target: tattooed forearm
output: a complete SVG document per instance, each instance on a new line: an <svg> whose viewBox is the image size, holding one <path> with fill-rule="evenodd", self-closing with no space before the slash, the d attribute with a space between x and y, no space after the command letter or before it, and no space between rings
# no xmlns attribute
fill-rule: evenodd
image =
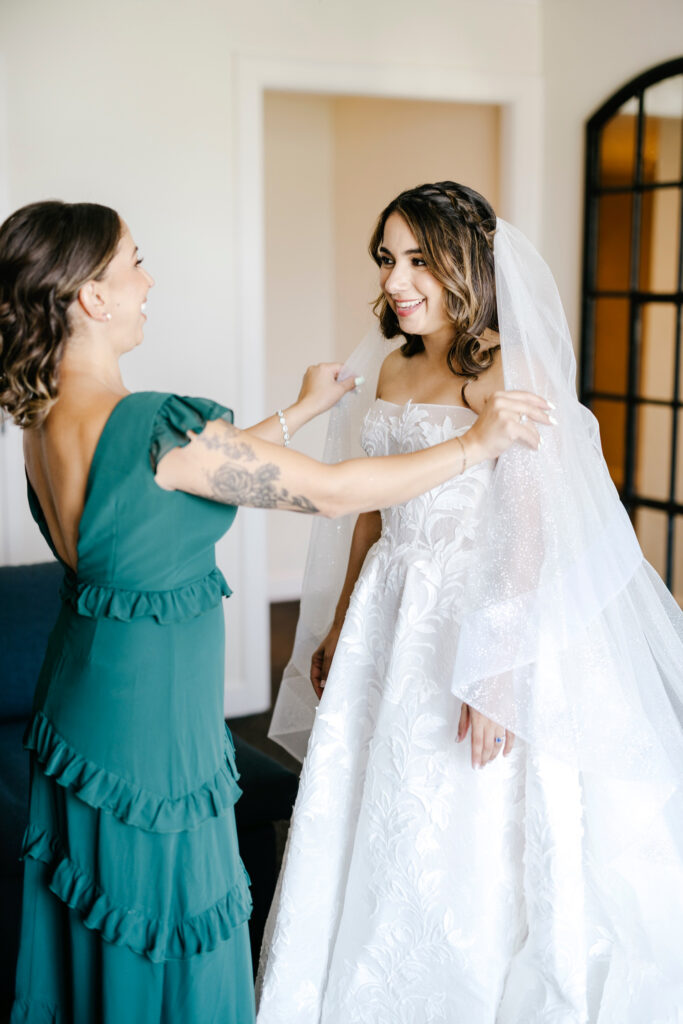
<svg viewBox="0 0 683 1024"><path fill-rule="evenodd" d="M311 514L317 514L319 510L309 499L301 495L290 495L287 489L277 486L277 481L280 476L280 469L273 464L265 464L254 470L239 468L229 464L224 464L214 471L207 474L213 498L225 504L245 505L270 509L284 509ZM240 456L232 453L232 458L240 458ZM240 445L235 447L249 447Z"/></svg>
<svg viewBox="0 0 683 1024"><path fill-rule="evenodd" d="M220 436L203 433L198 437L198 441L209 450L219 452L234 460L254 461L256 457L249 443L232 440L230 435L242 433L235 428L228 424L225 432L226 436Z"/></svg>

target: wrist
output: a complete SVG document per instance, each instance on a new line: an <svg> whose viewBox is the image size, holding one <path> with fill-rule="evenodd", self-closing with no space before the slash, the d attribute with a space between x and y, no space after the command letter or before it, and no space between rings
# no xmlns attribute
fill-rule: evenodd
<svg viewBox="0 0 683 1024"><path fill-rule="evenodd" d="M337 631L340 631L343 625L348 607L348 601L342 606L338 606L335 612L331 628Z"/></svg>
<svg viewBox="0 0 683 1024"><path fill-rule="evenodd" d="M275 415L279 418L279 413L281 411L286 423L290 440L300 427L313 418L313 414L309 413L307 409L306 400L304 399L281 409L276 411ZM281 429L283 425L280 423Z"/></svg>
<svg viewBox="0 0 683 1024"><path fill-rule="evenodd" d="M465 468L469 468L481 462L485 457L482 452L481 446L475 438L471 436L470 430L466 434L458 436L461 443L460 454L464 454Z"/></svg>
<svg viewBox="0 0 683 1024"><path fill-rule="evenodd" d="M290 433L302 426L314 418L318 412L314 407L310 397L300 398L284 411L289 423L290 417L292 422L290 429Z"/></svg>

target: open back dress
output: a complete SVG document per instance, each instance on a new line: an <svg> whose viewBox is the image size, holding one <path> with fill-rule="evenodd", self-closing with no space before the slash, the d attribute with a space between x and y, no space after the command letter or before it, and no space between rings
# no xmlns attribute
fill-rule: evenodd
<svg viewBox="0 0 683 1024"><path fill-rule="evenodd" d="M102 432L90 468L79 535L77 573L65 565L61 611L50 636L25 743L31 757L30 815L23 846L25 869L21 940L11 1024L248 1024L253 1018L253 993L247 922L251 907L248 879L239 856L233 806L240 794L231 738L223 719L224 637L222 599L231 593L215 562L215 543L233 524L236 508L156 486L155 465L170 448L188 443L187 431L201 432L209 419L233 419L230 410L208 400L151 392L129 394L115 406ZM29 485L31 512L56 556L37 497Z"/></svg>

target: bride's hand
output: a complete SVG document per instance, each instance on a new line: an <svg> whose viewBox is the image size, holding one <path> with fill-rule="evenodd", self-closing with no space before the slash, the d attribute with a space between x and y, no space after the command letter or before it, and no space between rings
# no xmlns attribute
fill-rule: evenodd
<svg viewBox="0 0 683 1024"><path fill-rule="evenodd" d="M542 398L529 392L521 391L496 391L487 398L476 422L462 438L468 452L468 464L472 452L472 462L478 461L477 454L483 459L495 459L516 442L521 442L536 450L541 444L541 437L534 423L546 425L555 425L556 421L551 414L552 405Z"/></svg>
<svg viewBox="0 0 683 1024"><path fill-rule="evenodd" d="M311 663L310 678L317 697L321 699L342 627L333 625L328 634L313 654Z"/></svg>
<svg viewBox="0 0 683 1024"><path fill-rule="evenodd" d="M342 363L323 363L309 367L305 372L297 402L305 405L311 418L327 410L339 401L341 397L362 382L361 378L350 377L340 382L337 378L343 367Z"/></svg>
<svg viewBox="0 0 683 1024"><path fill-rule="evenodd" d="M463 703L458 727L457 742L464 740L471 724L472 730L472 768L481 768L495 759L502 750L503 756L507 756L512 749L515 737L513 733L506 730L482 714Z"/></svg>

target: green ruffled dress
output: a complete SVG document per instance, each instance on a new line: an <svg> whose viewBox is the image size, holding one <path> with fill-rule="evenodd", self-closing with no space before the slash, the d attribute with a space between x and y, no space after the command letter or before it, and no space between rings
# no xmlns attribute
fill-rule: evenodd
<svg viewBox="0 0 683 1024"><path fill-rule="evenodd" d="M92 459L78 543L78 573L66 568L62 607L48 644L25 744L31 755L30 818L24 841L25 872L21 940L12 1024L249 1024L255 1016L247 923L251 908L249 883L238 852L233 806L240 794L231 737L223 722L224 631L222 599L231 593L215 562L214 542L231 526L236 509L180 492L165 492L154 483L154 466L166 451L188 442L187 431L201 432L209 419L233 419L230 411L208 400L147 392L128 395L111 412ZM31 510L49 544L53 547L36 497L29 487Z"/></svg>

